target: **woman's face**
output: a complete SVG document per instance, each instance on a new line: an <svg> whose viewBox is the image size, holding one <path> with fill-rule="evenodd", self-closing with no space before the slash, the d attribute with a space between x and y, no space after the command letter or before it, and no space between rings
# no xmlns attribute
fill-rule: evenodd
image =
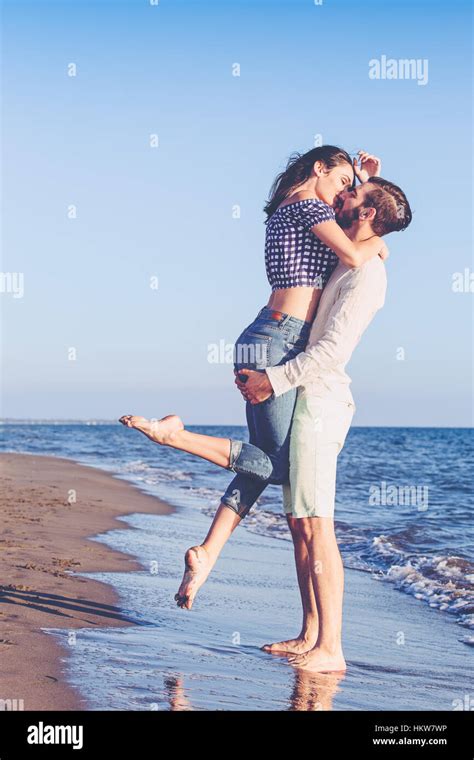
<svg viewBox="0 0 474 760"><path fill-rule="evenodd" d="M351 186L354 179L354 170L350 163L343 163L333 168L328 170L324 166L320 167L320 162L316 162L315 169L319 173L317 184L317 193L321 200L332 206L337 194Z"/></svg>

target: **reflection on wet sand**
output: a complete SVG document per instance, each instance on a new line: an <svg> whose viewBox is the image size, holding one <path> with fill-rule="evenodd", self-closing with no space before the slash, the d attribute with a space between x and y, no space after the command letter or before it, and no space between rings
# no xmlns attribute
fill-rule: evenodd
<svg viewBox="0 0 474 760"><path fill-rule="evenodd" d="M300 671L295 672L293 687L288 704L287 711L331 711L333 707L333 698L338 689L339 682L345 678L346 673L331 673L325 674ZM164 688L170 711L190 711L194 709L184 684L185 679L183 675L172 675L164 678Z"/></svg>

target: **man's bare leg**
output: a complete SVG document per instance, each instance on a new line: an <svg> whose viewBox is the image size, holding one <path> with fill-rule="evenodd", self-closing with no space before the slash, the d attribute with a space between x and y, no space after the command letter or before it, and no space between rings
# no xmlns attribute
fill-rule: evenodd
<svg viewBox="0 0 474 760"><path fill-rule="evenodd" d="M296 638L265 645L261 648L270 653L281 653L302 654L311 650L315 646L318 636L318 612L313 588L308 551L304 537L300 529L300 520L287 513L287 521L292 535L297 575L303 610L303 619L301 631Z"/></svg>
<svg viewBox="0 0 474 760"><path fill-rule="evenodd" d="M319 629L317 643L309 653L288 658L290 663L297 667L318 672L346 671L346 663L343 655L341 638L342 632L342 616L344 581L344 572L342 560L337 543L334 528L334 519L327 517L309 517L307 518L298 518L301 524L301 529L307 548L313 585L319 617Z"/></svg>
<svg viewBox="0 0 474 760"><path fill-rule="evenodd" d="M226 542L242 519L237 513L225 504L221 504L217 510L207 536L202 544L188 549L185 555L185 570L179 590L175 597L178 606L182 608L191 609L196 594L207 578Z"/></svg>

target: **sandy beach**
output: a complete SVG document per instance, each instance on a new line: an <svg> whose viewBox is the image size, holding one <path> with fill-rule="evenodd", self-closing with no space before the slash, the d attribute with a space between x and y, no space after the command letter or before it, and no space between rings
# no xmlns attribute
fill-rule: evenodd
<svg viewBox="0 0 474 760"><path fill-rule="evenodd" d="M173 599L181 578L184 549L202 539L209 525L209 516L187 503L184 488L176 509L107 472L55 457L4 453L0 456L1 474L0 508L3 525L0 556L2 574L0 618L1 699L24 699L24 710L249 710L258 711L397 710L463 710L470 689L469 664L472 650L461 639L464 632L455 619L371 577L368 573L345 568L343 646L348 668L346 675L310 674L292 668L284 658L262 652L261 645L298 634L301 615L291 543L240 527L232 537L190 612L177 609ZM73 491L77 501L68 501Z"/></svg>
<svg viewBox="0 0 474 760"><path fill-rule="evenodd" d="M24 710L84 710L85 703L80 694L65 682L61 659L66 653L60 641L39 630L44 627L58 626L68 629L125 626L131 625L117 604L117 594L111 585L73 575L68 571L91 572L95 571L124 572L136 570L141 566L133 557L88 539L92 536L122 525L115 518L130 513L167 514L173 507L100 470L65 459L30 455L0 454L0 510L2 525L0 544L0 635L1 699L23 700Z"/></svg>

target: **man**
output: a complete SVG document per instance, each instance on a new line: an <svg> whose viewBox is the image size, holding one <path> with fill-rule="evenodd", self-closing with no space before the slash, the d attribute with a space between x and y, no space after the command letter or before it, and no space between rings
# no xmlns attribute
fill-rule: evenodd
<svg viewBox="0 0 474 760"><path fill-rule="evenodd" d="M297 574L303 609L303 626L298 638L264 646L265 651L291 653L290 662L295 666L319 672L344 671L346 667L341 642L343 589L344 582L343 567L334 531L334 506L337 457L344 443L355 408L345 367L362 335L376 313L384 304L386 288L385 267L381 258L376 257L359 268L349 268L340 262L323 291L306 349L286 364L267 368L264 372L242 370L238 373L248 375L246 382L235 381L245 398L253 404L298 386L298 395L292 424L290 448L290 484L283 487L285 511L294 543ZM407 227L411 220L411 209L401 189L380 177L374 177L356 188L339 194L336 212L337 220L351 239L357 241L374 234L381 236Z"/></svg>

